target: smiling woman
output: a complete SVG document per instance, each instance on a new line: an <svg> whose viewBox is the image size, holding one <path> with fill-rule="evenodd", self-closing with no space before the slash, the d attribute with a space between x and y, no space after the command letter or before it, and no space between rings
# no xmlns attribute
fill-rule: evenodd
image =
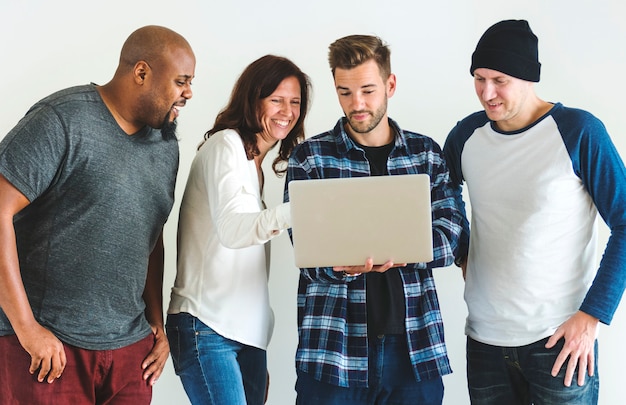
<svg viewBox="0 0 626 405"><path fill-rule="evenodd" d="M307 112L310 86L308 77L288 59L267 54L246 67L235 86L228 105L217 117L212 129L208 131L194 159L181 205L179 224L179 243L177 273L171 296L166 327L172 350L173 364L192 403L227 404L263 404L267 394L268 382L266 351L273 329L273 313L270 307L268 287L269 241L291 226L289 204L283 204L268 210L263 200L263 173L261 164L268 151L277 144L281 145L273 166L276 175L283 172L280 167L295 145L304 138L303 122Z"/></svg>

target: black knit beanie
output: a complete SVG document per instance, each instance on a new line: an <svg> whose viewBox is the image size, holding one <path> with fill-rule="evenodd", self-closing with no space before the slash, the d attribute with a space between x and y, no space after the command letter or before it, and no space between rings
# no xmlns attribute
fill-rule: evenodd
<svg viewBox="0 0 626 405"><path fill-rule="evenodd" d="M472 62L469 74L474 75L474 70L478 68L486 68L498 71L517 78L533 82L538 82L540 78L540 69L541 65L538 60L538 38L532 31L526 20L505 20L492 25L481 37L472 56Z"/></svg>

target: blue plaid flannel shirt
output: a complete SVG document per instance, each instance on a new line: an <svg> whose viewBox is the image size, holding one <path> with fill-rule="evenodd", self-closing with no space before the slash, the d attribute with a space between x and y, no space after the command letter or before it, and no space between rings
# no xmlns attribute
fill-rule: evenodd
<svg viewBox="0 0 626 405"><path fill-rule="evenodd" d="M463 217L455 202L449 183L449 173L439 145L429 137L402 130L395 121L388 119L396 133L394 148L389 157L387 166L390 175L425 173L431 176L434 259L431 263L413 263L400 270L405 295L406 309L405 323L410 357L417 381L438 377L452 372L444 340L443 324L431 269L452 265L456 253ZM345 276L328 268L302 268L298 290L298 320L299 342L296 355L296 368L323 382L344 387L366 387L368 383L368 349L365 276ZM344 129L346 121L343 117L332 130L306 140L294 150L289 160L285 188L284 200L289 202L288 183L293 180L369 176L370 170L364 151L349 138Z"/></svg>

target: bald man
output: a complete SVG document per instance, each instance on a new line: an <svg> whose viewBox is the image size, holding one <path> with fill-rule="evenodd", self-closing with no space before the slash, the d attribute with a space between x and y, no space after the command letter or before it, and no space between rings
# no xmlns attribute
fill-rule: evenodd
<svg viewBox="0 0 626 405"><path fill-rule="evenodd" d="M90 84L61 90L36 103L0 143L0 402L26 404L88 404L115 403L150 404L153 386L162 371L170 349L163 328L162 299L163 253L162 230L173 204L179 153L175 130L179 110L192 97L191 84L195 69L195 56L188 42L176 32L157 26L145 26L133 32L123 45L118 67L111 81L101 86Z"/></svg>

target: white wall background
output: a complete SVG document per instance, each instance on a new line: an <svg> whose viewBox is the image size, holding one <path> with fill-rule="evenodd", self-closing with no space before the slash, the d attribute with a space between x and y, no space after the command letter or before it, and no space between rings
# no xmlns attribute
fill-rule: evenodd
<svg viewBox="0 0 626 405"><path fill-rule="evenodd" d="M181 113L179 129L181 156L177 201L166 228L166 249L165 306L175 273L175 235L178 207L195 147L227 100L234 81L246 65L267 52L289 57L311 77L314 86L312 105L306 124L307 137L331 128L341 114L326 59L328 45L337 38L354 33L377 34L388 42L392 50L392 68L398 79L398 89L389 106L389 114L405 128L429 135L441 144L456 121L479 108L469 73L470 56L480 35L489 25L505 18L527 18L538 37L543 79L536 89L541 98L589 110L604 121L622 155L626 157L626 115L623 111L626 64L626 27L618 0L524 0L501 2L478 0L401 1L391 0L239 1L189 0L182 2L117 0L99 1L59 0L53 2L0 0L0 96L0 138L6 134L34 102L58 89L92 81L102 85L112 77L123 41L134 29L151 23L168 26L186 37L196 52L197 64L193 98ZM296 323L296 295L297 275L287 234L275 239L270 287L277 322L269 353L271 384L269 404L280 405L294 403L294 354L297 340ZM463 282L458 268L436 269L437 280L453 374L445 377L445 405L467 404L463 328L466 308L462 298ZM601 327L600 366L601 381L600 404L607 405L623 403L622 366L625 359L620 339L626 332L626 311L623 304L610 327ZM164 374L154 389L154 404L185 404L189 403L169 361ZM282 201L283 180L274 178L266 164L268 205L272 206ZM608 234L603 226L602 245Z"/></svg>

